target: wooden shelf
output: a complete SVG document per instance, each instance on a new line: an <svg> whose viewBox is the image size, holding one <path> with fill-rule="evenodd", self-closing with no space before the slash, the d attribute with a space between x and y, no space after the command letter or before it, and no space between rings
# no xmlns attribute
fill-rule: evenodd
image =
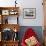
<svg viewBox="0 0 46 46"><path fill-rule="evenodd" d="M15 28L17 33L18 33L19 29L20 29L20 27L18 23L18 16L19 16L19 7L0 7L0 20L1 20L1 24L0 24L0 32L2 33L4 29L8 28L8 29L12 29L10 30L11 31L11 30L14 31L15 34ZM16 41L16 38L14 42L13 39L11 39L9 41L4 41L4 39L2 39L3 37L1 37L0 46L18 46L18 43L19 42L17 38L17 41ZM7 17L12 16L16 17L17 16L17 24L8 24L8 20ZM5 18L7 19L5 20ZM19 38L16 36L16 37ZM2 12L2 11L4 11ZM18 12L16 13L16 12ZM1 35L2 36L2 34ZM15 37L15 36L13 38ZM11 13L10 12L11 12ZM16 34L17 35L17 34Z"/></svg>
<svg viewBox="0 0 46 46"><path fill-rule="evenodd" d="M0 9L18 9L20 7L0 7Z"/></svg>
<svg viewBox="0 0 46 46"><path fill-rule="evenodd" d="M6 21L7 21L7 24L8 24L8 18L9 16L13 16L16 17L17 16L17 24L18 24L18 16L19 16L19 7L0 7L1 24L3 24L6 23ZM13 12L13 13L10 13L10 12ZM6 19L5 19L6 16ZM5 21L5 20L7 20ZM5 22L3 23L3 22ZM17 13L16 13L17 12Z"/></svg>
<svg viewBox="0 0 46 46"><path fill-rule="evenodd" d="M19 12L19 7L0 7L0 13L3 17L2 11L3 11L6 13L7 12L7 15L5 13L4 15L6 15L6 17L8 15L17 15L18 16L19 15L18 10ZM15 14L10 14L10 12L14 13ZM16 14L16 12L17 12L17 13ZM6 12L5 12L5 11L6 11Z"/></svg>
<svg viewBox="0 0 46 46"><path fill-rule="evenodd" d="M18 43L20 42L16 41L4 41L6 42L3 41L2 43L2 40L0 45L5 46L18 46Z"/></svg>
<svg viewBox="0 0 46 46"><path fill-rule="evenodd" d="M16 25L14 24L0 24L1 31L6 28L9 28L13 30L13 32L15 28L18 32L20 28L20 27L17 23Z"/></svg>

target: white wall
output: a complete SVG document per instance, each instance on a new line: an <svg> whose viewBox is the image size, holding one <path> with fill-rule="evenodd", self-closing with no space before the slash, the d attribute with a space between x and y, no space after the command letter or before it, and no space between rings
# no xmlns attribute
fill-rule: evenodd
<svg viewBox="0 0 46 46"><path fill-rule="evenodd" d="M13 2L16 0L0 0L0 6L2 7L6 6L4 7L14 6L15 3Z"/></svg>
<svg viewBox="0 0 46 46"><path fill-rule="evenodd" d="M36 19L24 19L23 16L23 10L20 17L20 21L21 25L28 26L43 26L43 19L44 15L43 17L43 11L42 0L24 0L23 2L25 3L21 4L22 8L20 9L27 8L36 8Z"/></svg>
<svg viewBox="0 0 46 46"><path fill-rule="evenodd" d="M42 0L17 0L18 5L16 5L20 7L20 11L19 24L22 26L43 26L43 11ZM23 16L23 8L36 8L36 19L24 19ZM6 0L0 0L0 6L4 7L5 5L5 7L8 6L15 6L15 5L14 1L16 0L8 0L10 1Z"/></svg>

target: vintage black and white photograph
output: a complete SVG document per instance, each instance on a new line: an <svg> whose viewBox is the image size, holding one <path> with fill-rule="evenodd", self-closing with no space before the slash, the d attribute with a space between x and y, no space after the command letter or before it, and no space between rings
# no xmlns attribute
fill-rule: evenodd
<svg viewBox="0 0 46 46"><path fill-rule="evenodd" d="M26 18L29 19L35 19L36 17L36 8L24 8L23 11L24 15L23 13L25 20Z"/></svg>

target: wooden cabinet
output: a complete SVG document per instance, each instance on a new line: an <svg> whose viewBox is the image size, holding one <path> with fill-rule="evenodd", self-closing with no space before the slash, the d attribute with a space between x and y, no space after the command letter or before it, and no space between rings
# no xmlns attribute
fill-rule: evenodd
<svg viewBox="0 0 46 46"><path fill-rule="evenodd" d="M1 40L0 45L1 46L18 46L19 41L7 41L3 42L5 41L2 42Z"/></svg>
<svg viewBox="0 0 46 46"><path fill-rule="evenodd" d="M3 46L18 46L18 41L4 41L6 42L2 42Z"/></svg>
<svg viewBox="0 0 46 46"><path fill-rule="evenodd" d="M19 7L0 7L0 32L1 32L0 36L1 35L1 41L0 41L0 46L18 46L18 39L16 40L16 39L14 41L15 34L18 35L16 34L19 31L18 17L19 17ZM12 37L10 35L11 39L7 41L7 40L4 40L2 36L2 31L3 33L6 32L7 35L9 35L11 33L7 34L7 30L8 32L14 32L14 37L13 36ZM3 35L4 35L4 34ZM9 37L9 36L8 36ZM17 37L18 37L18 36ZM8 38L9 39L9 38ZM13 38L13 39L12 39Z"/></svg>

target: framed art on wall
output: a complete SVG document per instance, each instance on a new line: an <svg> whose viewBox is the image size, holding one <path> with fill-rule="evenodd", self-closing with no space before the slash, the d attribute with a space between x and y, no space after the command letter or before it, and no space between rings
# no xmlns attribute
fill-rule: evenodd
<svg viewBox="0 0 46 46"><path fill-rule="evenodd" d="M36 17L36 8L24 8L23 10L23 14L25 19L35 19Z"/></svg>
<svg viewBox="0 0 46 46"><path fill-rule="evenodd" d="M9 10L2 10L2 15L9 15Z"/></svg>

